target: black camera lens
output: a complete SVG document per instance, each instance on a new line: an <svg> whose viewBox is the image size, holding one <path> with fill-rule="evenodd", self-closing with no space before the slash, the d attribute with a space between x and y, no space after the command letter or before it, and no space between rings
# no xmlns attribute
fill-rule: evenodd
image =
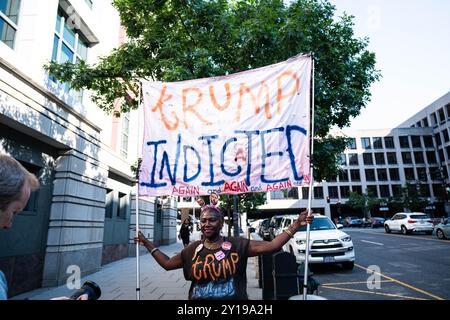
<svg viewBox="0 0 450 320"><path fill-rule="evenodd" d="M70 298L71 300L75 300L79 297L84 294L87 294L88 298L88 300L97 300L101 295L101 290L100 288L95 282L91 281L86 281L81 288L74 293Z"/></svg>

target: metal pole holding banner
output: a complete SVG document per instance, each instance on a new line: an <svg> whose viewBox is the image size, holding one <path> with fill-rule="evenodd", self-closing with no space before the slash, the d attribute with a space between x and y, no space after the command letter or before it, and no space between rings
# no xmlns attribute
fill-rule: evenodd
<svg viewBox="0 0 450 320"><path fill-rule="evenodd" d="M139 234L139 181L140 170L139 151L140 147L139 140L140 131L139 118L140 120L139 114L141 107L141 93L142 87L141 82L139 82L138 105L138 109L137 114L138 112L137 129L137 138L136 136L137 144L137 151L138 157L137 161L136 182L136 202L135 206L136 226L136 239ZM136 300L140 300L140 263L139 246L140 246L139 242L136 242Z"/></svg>
<svg viewBox="0 0 450 320"><path fill-rule="evenodd" d="M311 88L311 130L310 137L311 141L310 156L310 179L309 184L308 207L308 215L311 215L312 189L313 191L313 166L312 157L314 149L314 125L315 111L314 88L314 78L315 62L314 57L311 53L312 63ZM308 272L308 267L310 247L310 224L307 224L306 237L306 243L304 271L303 301L307 299L307 294Z"/></svg>

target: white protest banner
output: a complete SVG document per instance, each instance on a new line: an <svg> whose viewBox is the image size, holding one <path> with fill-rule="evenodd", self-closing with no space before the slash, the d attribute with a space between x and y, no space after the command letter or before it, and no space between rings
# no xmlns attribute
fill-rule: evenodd
<svg viewBox="0 0 450 320"><path fill-rule="evenodd" d="M235 194L247 192L262 192L291 188L308 182L310 171L309 153L310 129L310 100L312 57L303 55L292 58L284 62L226 76L169 83L144 81L142 85L144 100L144 138L139 190L139 195L156 196L168 195L191 196L206 195L214 191L220 194Z"/></svg>

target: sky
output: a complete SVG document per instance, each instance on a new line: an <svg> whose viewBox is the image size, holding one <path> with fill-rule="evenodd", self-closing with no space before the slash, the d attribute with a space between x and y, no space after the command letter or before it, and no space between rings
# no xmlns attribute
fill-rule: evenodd
<svg viewBox="0 0 450 320"><path fill-rule="evenodd" d="M450 88L450 0L330 0L336 7L336 14L340 16L344 11L348 14L355 16L355 36L359 38L370 37L369 51L375 52L377 62L376 69L381 70L382 78L371 86L372 98L360 115L352 120L350 129L381 129L395 127L448 92Z"/></svg>

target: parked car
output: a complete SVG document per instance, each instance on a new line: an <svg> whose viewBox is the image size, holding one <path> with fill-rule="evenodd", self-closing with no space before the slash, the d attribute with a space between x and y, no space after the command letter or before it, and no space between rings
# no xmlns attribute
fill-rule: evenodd
<svg viewBox="0 0 450 320"><path fill-rule="evenodd" d="M265 219L260 222L258 232L259 236L264 240L270 240L270 233L269 231L270 219Z"/></svg>
<svg viewBox="0 0 450 320"><path fill-rule="evenodd" d="M405 235L414 232L424 232L428 234L432 234L434 227L432 221L430 217L424 213L418 212L411 213L398 213L393 216L391 220L386 220L384 223L385 232L389 233L392 231L399 231Z"/></svg>
<svg viewBox="0 0 450 320"><path fill-rule="evenodd" d="M380 217L372 217L371 219L371 223L370 227L373 228L383 227L384 225L385 219Z"/></svg>
<svg viewBox="0 0 450 320"><path fill-rule="evenodd" d="M316 264L341 263L345 269L351 270L354 268L355 254L353 243L350 236L337 228L335 224L326 216L315 214L313 222L310 227L310 246L309 263ZM305 259L306 245L306 226L299 229L295 234L293 238L288 241L283 247L284 251L293 253L296 257L297 264L303 263ZM288 227L298 216L285 216L281 224L283 229Z"/></svg>
<svg viewBox="0 0 450 320"><path fill-rule="evenodd" d="M442 222L436 225L435 225L433 233L440 239L450 239L450 225L447 218L444 218Z"/></svg>
<svg viewBox="0 0 450 320"><path fill-rule="evenodd" d="M283 218L283 216L282 215L278 215L272 217L269 224L269 235L270 239L268 240L272 240L277 236L280 225Z"/></svg>
<svg viewBox="0 0 450 320"><path fill-rule="evenodd" d="M352 216L350 217L345 218L344 222L344 226L347 227L360 227L363 225L363 221L361 218Z"/></svg>

